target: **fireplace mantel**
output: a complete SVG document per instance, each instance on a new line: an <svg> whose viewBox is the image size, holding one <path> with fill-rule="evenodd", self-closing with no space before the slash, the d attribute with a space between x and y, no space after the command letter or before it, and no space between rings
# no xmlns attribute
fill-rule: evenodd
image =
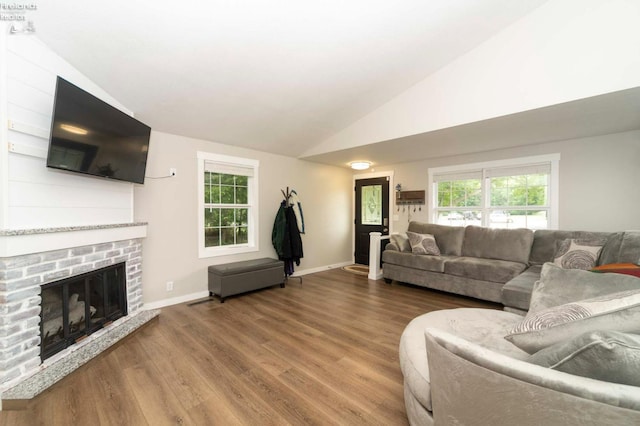
<svg viewBox="0 0 640 426"><path fill-rule="evenodd" d="M0 258L18 256L28 254L89 245L121 240L133 239L146 237L147 227L147 222L131 223L64 227L9 230L0 230Z"/></svg>

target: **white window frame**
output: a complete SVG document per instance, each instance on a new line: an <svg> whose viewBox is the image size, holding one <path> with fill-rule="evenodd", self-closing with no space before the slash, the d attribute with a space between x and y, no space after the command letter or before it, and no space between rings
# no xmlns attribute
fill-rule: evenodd
<svg viewBox="0 0 640 426"><path fill-rule="evenodd" d="M198 236L199 258L232 255L250 252L254 252L259 250L259 232L258 227L259 219L259 160L224 155L198 151L197 156L198 174L197 172L198 204ZM205 247L204 229L205 221L205 217L204 213L205 207L204 197L205 185L204 179L205 167L205 162L212 162L230 166L253 168L253 176L248 179L248 204L249 208L248 217L248 242L241 244L212 247Z"/></svg>
<svg viewBox="0 0 640 426"><path fill-rule="evenodd" d="M549 215L547 225L547 229L559 229L559 171L560 153L483 162L433 168L428 168L428 188L431 188L431 195L428 199L428 216L433 223L437 223L437 204L438 200L436 176L446 174L479 172L482 176L481 181L481 188L483 196L483 205L479 208L485 211L491 209L488 197L488 192L486 186L487 179L485 170L492 169L510 167L522 167L546 163L550 165L550 178L548 191L549 211ZM483 225L487 226L486 222L487 218L483 217Z"/></svg>

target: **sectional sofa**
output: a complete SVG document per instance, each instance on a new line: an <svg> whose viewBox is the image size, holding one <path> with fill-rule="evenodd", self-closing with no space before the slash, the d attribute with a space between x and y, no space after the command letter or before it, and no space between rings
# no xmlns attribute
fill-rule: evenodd
<svg viewBox="0 0 640 426"><path fill-rule="evenodd" d="M540 350L528 352L505 339L524 319L520 315L499 310L467 308L433 311L415 318L406 328L401 337L399 352L400 364L404 380L404 395L407 418L412 426L446 425L539 426L622 426L640 423L640 389L639 372L640 336L616 331L615 326L636 323L635 333L639 332L640 309L636 306L625 311L626 321L613 317L607 331L590 328L589 319L575 321L583 331L576 331L576 324L564 324L556 328L572 329L570 333L557 332L553 328L532 331L536 340L542 333L555 333L557 342L544 346ZM637 300L640 295L639 290L634 293Z"/></svg>
<svg viewBox="0 0 640 426"><path fill-rule="evenodd" d="M502 303L505 310L461 308L428 312L413 319L402 333L399 348L399 361L404 380L404 395L407 417L411 425L517 425L586 426L640 424L640 269L636 266L623 270L618 264L615 269L603 265L640 262L640 232L601 233L574 231L488 229L479 227L452 227L413 222L409 226L409 237L398 235L392 237L383 254L383 274L386 278ZM572 262L583 262L580 251L609 273L600 273L570 268ZM571 250L566 241L579 242L583 250Z"/></svg>
<svg viewBox="0 0 640 426"><path fill-rule="evenodd" d="M533 285L539 278L542 265L546 262L553 262L561 243L572 240L598 243L602 246L597 257L596 265L620 263L638 263L640 256L640 231L602 232L547 230L532 231L527 229L494 229L475 226L460 227L440 225L413 221L408 225L408 234L433 235L439 255L415 254L406 236L398 234L392 236L382 255L384 279L389 283L393 280L490 301L502 303L507 311L525 313L528 309Z"/></svg>

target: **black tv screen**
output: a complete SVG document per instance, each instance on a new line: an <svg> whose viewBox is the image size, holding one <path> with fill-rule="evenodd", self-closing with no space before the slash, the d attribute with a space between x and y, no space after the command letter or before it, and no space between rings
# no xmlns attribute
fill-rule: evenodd
<svg viewBox="0 0 640 426"><path fill-rule="evenodd" d="M150 134L150 127L65 80L57 76L51 133L47 159L47 167L90 175L142 184L144 182Z"/></svg>

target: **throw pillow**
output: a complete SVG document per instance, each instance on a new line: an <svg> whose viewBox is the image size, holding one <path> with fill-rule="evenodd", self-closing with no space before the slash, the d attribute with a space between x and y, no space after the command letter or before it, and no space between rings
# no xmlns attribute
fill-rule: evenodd
<svg viewBox="0 0 640 426"><path fill-rule="evenodd" d="M611 294L562 305L543 310L525 319L515 327L511 331L505 338L523 350L531 354L551 345L561 342L588 331L603 330L626 332L640 332L640 290L630 290Z"/></svg>
<svg viewBox="0 0 640 426"><path fill-rule="evenodd" d="M406 234L392 234L390 237L391 242L395 244L400 252L411 252L412 250L411 245L408 238Z"/></svg>
<svg viewBox="0 0 640 426"><path fill-rule="evenodd" d="M566 342L561 342L543 349L530 356L527 361L541 366L576 375L605 381L635 386L640 386L640 335L624 333L613 331L595 331L582 334Z"/></svg>
<svg viewBox="0 0 640 426"><path fill-rule="evenodd" d="M587 270L593 268L596 264L601 250L604 244L602 241L595 241L571 239L567 239L559 242L554 258L554 263L557 265L567 269L578 269Z"/></svg>
<svg viewBox="0 0 640 426"><path fill-rule="evenodd" d="M606 273L616 273L620 274L631 275L640 278L640 266L632 263L616 263L614 264L609 264L598 266L592 269L591 268L591 272Z"/></svg>
<svg viewBox="0 0 640 426"><path fill-rule="evenodd" d="M640 279L632 276L615 274L597 274L589 271L564 269L552 263L545 263L542 267L539 281L535 283L532 291L529 309L527 316L528 317L542 310L555 306L599 296L627 290L640 289Z"/></svg>
<svg viewBox="0 0 640 426"><path fill-rule="evenodd" d="M432 234L421 234L408 231L407 235L409 239L412 253L417 254L436 255L440 255L441 253L437 245L435 238Z"/></svg>

